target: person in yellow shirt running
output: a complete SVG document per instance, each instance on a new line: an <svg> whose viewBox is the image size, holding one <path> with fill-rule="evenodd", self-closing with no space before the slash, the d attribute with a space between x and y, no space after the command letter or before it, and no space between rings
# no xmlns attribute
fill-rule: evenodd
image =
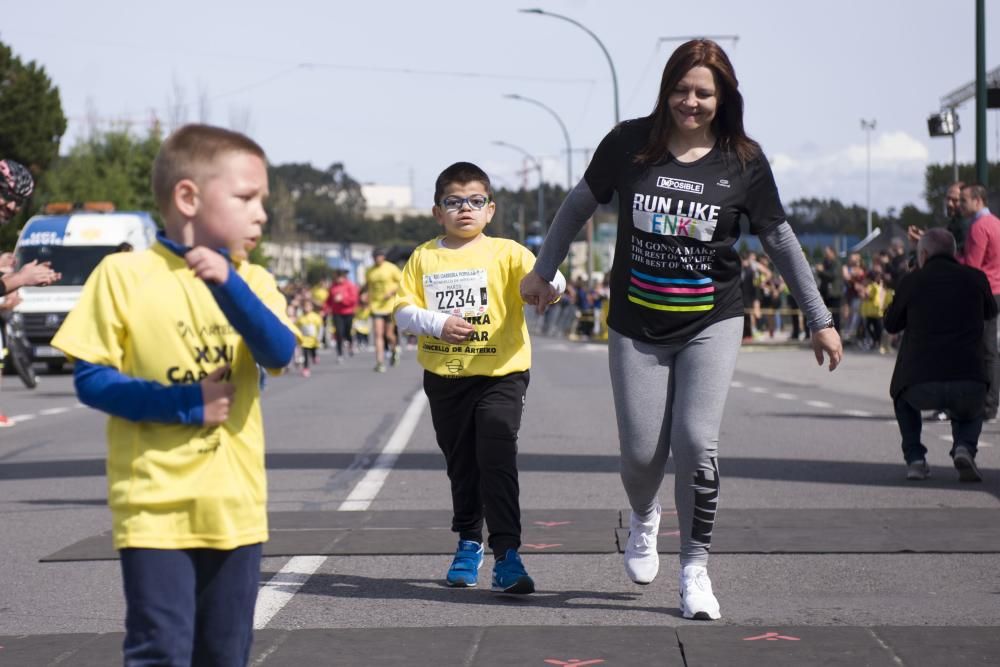
<svg viewBox="0 0 1000 667"><path fill-rule="evenodd" d="M260 402L258 365L276 374L292 359L298 333L285 314L285 301L269 272L245 260L261 237L268 186L265 154L259 145L243 134L204 125L185 125L162 143L153 165L152 186L166 228L147 251L107 255L89 277L78 302L51 343L75 361L74 380L81 403L108 413L108 496L113 522L113 542L119 552L126 606L124 664L190 665L246 665L250 652L263 542L268 539L263 429Z"/></svg>
<svg viewBox="0 0 1000 667"><path fill-rule="evenodd" d="M534 266L534 255L512 240L488 237L482 233L496 211L488 175L473 163L459 162L445 169L436 180L434 214L445 234L419 246L406 264L395 303L395 317L401 332L409 331L419 335L417 361L424 367L424 388L428 397L437 441L445 457L453 502L452 530L459 535L458 547L445 581L455 587L475 586L483 557L483 519L489 525L489 545L495 559L492 590L512 594L532 594L535 586L517 553L522 541L516 460L517 439L529 378L531 350L518 283ZM553 284L561 294L566 282L558 274Z"/></svg>
<svg viewBox="0 0 1000 667"><path fill-rule="evenodd" d="M311 376L310 362L315 363L323 322L322 317L317 313L312 300L306 299L302 304L303 312L297 319L296 324L302 336L300 343L303 355L303 364L302 375L307 378Z"/></svg>
<svg viewBox="0 0 1000 667"><path fill-rule="evenodd" d="M375 372L385 372L385 348L387 344L391 351L391 364L395 367L399 362L400 356L392 318L393 301L400 284L401 272L396 265L386 260L385 250L377 247L373 252L374 265L366 271L366 281L361 293L370 308L373 327L374 346L376 358Z"/></svg>

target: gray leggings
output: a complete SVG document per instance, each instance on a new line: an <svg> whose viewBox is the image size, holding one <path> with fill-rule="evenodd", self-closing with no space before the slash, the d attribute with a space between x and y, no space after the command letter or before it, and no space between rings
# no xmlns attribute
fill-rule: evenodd
<svg viewBox="0 0 1000 667"><path fill-rule="evenodd" d="M619 433L621 477L633 511L646 516L653 510L669 453L673 451L676 469L675 502L680 530L680 560L682 565L707 563L719 492L717 454L719 434L724 406L741 342L743 317L735 317L712 324L686 343L671 346L653 345L634 340L611 331L609 337L609 365Z"/></svg>

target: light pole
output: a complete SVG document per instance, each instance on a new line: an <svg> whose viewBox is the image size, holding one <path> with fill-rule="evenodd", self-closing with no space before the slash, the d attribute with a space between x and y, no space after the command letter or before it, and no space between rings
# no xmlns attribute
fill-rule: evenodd
<svg viewBox="0 0 1000 667"><path fill-rule="evenodd" d="M618 84L616 72L612 59L608 51L597 35L585 26L572 18L540 9L535 8L531 9L520 9L518 12L548 16L566 21L578 27L583 30L595 40L604 54L610 67L613 85L614 101L614 110L615 126L620 122Z"/></svg>
<svg viewBox="0 0 1000 667"><path fill-rule="evenodd" d="M570 137L567 129L564 123L558 114L548 106L537 100L516 94L505 94L504 98L509 99L523 101L540 107L549 113L556 121L559 125L565 139L567 155L567 179L566 181L567 193L572 189L572 168L571 163L572 149Z"/></svg>
<svg viewBox="0 0 1000 667"><path fill-rule="evenodd" d="M543 173L541 162L526 150L518 146L499 140L495 140L491 143L495 145L505 147L519 152L533 163L537 171L538 177L538 189L537 204L539 225L545 226L544 217Z"/></svg>
<svg viewBox="0 0 1000 667"><path fill-rule="evenodd" d="M869 120L861 119L860 123L862 128L866 133L867 161L866 179L867 215L867 231L866 238L871 235L872 231L871 191L870 177L871 167L871 152L870 145L871 133L876 127L876 119Z"/></svg>

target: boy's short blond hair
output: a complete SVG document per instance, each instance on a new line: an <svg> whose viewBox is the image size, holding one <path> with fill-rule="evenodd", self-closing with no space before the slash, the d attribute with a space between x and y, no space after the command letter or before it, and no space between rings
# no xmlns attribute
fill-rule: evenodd
<svg viewBox="0 0 1000 667"><path fill-rule="evenodd" d="M204 177L216 160L223 154L234 152L243 152L253 154L266 161L266 156L259 144L243 134L223 128L199 124L188 124L174 131L162 144L153 163L152 174L152 186L154 197L161 214L166 215L170 208L174 188L179 181L186 179L194 180Z"/></svg>

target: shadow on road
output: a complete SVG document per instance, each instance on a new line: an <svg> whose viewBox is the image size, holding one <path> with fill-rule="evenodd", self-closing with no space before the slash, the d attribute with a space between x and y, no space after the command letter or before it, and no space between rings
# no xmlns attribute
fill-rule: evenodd
<svg viewBox="0 0 1000 667"><path fill-rule="evenodd" d="M726 457L724 452L719 461L722 475L727 478L834 484L853 486L905 487L916 491L927 488L960 490L972 492L986 492L1000 499L1000 471L983 467L985 482L974 484L960 484L954 479L953 470L940 466L934 468L935 475L930 479L917 483L905 480L903 462L873 462L809 459L792 460L744 457ZM104 458L0 463L0 480L56 479L105 476L105 462ZM619 473L619 459L617 455L589 455L520 453L517 458L520 472L583 473ZM267 456L267 468L272 471L293 470L342 470L352 466L363 468L356 455L348 453L275 453ZM444 474L444 459L438 452L402 454L394 466L396 470L440 470ZM668 462L667 471L673 472L672 462ZM941 450L947 449L946 443L942 443Z"/></svg>
<svg viewBox="0 0 1000 667"><path fill-rule="evenodd" d="M462 605L483 605L494 607L499 604L511 606L547 609L579 610L638 611L682 618L678 608L651 607L627 604L642 598L642 593L585 591L539 591L529 596L515 596L492 593L488 588L489 575L486 566L480 576L480 589L457 589L449 587L439 580L427 579L398 579L330 573L313 574L301 589L288 588L292 592L298 589L298 595L310 595L344 599L396 600L435 602ZM269 581L275 573L261 574L262 581ZM268 586L280 591L283 586Z"/></svg>

